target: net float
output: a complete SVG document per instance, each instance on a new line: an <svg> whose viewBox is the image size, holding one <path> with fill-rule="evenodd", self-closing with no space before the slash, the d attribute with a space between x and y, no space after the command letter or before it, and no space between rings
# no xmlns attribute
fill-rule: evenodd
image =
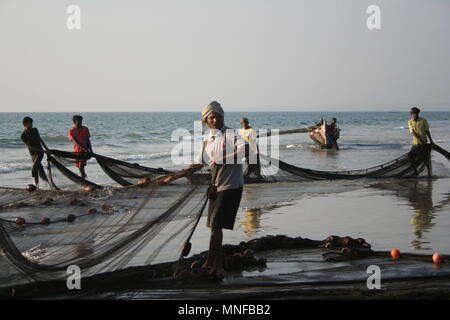
<svg viewBox="0 0 450 320"><path fill-rule="evenodd" d="M107 204L102 204L102 207L101 207L104 212L105 210L105 212L110 210L110 206Z"/></svg>
<svg viewBox="0 0 450 320"><path fill-rule="evenodd" d="M138 184L143 184L149 182L150 182L150 178L146 177L147 178L142 178L138 180Z"/></svg>
<svg viewBox="0 0 450 320"><path fill-rule="evenodd" d="M243 253L244 258L245 257L252 258L254 257L254 251L251 249L246 249Z"/></svg>
<svg viewBox="0 0 450 320"><path fill-rule="evenodd" d="M88 210L88 214L92 214L97 213L97 209L95 208L91 208Z"/></svg>
<svg viewBox="0 0 450 320"><path fill-rule="evenodd" d="M400 250L398 249L392 249L390 254L392 255L390 256L394 259L399 259L401 256Z"/></svg>
<svg viewBox="0 0 450 320"><path fill-rule="evenodd" d="M67 217L67 222L73 222L74 221L76 217L72 214L69 214Z"/></svg>
<svg viewBox="0 0 450 320"><path fill-rule="evenodd" d="M15 221L17 224L21 225L26 223L26 220L25 219L21 217L17 217Z"/></svg>
<svg viewBox="0 0 450 320"><path fill-rule="evenodd" d="M46 217L43 217L40 222L42 223L40 224L47 224L45 225L50 224L50 219Z"/></svg>
<svg viewBox="0 0 450 320"><path fill-rule="evenodd" d="M433 262L437 264L443 263L444 261L444 256L442 254L438 253L434 253L432 257Z"/></svg>
<svg viewBox="0 0 450 320"><path fill-rule="evenodd" d="M325 247L326 249L331 250L333 246L331 242L326 242Z"/></svg>
<svg viewBox="0 0 450 320"><path fill-rule="evenodd" d="M75 198L74 198L70 200L69 204L73 206L74 205L78 204L78 202L79 200Z"/></svg>
<svg viewBox="0 0 450 320"><path fill-rule="evenodd" d="M84 188L84 191L87 192L92 192L96 189L95 188L91 186L88 186Z"/></svg>
<svg viewBox="0 0 450 320"><path fill-rule="evenodd" d="M36 186L32 184L30 184L26 186L26 190L29 192L32 192L36 190Z"/></svg>

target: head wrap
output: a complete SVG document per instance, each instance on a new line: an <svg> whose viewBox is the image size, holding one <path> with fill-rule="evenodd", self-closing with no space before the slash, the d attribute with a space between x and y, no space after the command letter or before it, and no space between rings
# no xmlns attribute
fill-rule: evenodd
<svg viewBox="0 0 450 320"><path fill-rule="evenodd" d="M205 123L208 116L213 112L219 114L223 117L224 117L224 111L220 104L216 101L212 101L212 102L202 109L202 122Z"/></svg>
<svg viewBox="0 0 450 320"><path fill-rule="evenodd" d="M411 108L410 114L418 114L420 113L420 109L416 107L412 107L414 108Z"/></svg>

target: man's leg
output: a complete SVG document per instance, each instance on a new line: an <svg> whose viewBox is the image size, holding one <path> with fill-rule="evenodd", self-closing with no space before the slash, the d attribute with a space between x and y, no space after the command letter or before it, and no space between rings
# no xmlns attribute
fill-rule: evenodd
<svg viewBox="0 0 450 320"><path fill-rule="evenodd" d="M222 245L223 237L223 233L222 228L218 228L212 227L211 230L211 234L208 254L207 259L203 267L206 268L213 268L212 272L222 269L220 251Z"/></svg>
<svg viewBox="0 0 450 320"><path fill-rule="evenodd" d="M34 154L31 156L33 164L32 167L32 177L34 178L35 184L37 187L39 183L39 176L37 163L38 158L38 154Z"/></svg>
<svg viewBox="0 0 450 320"><path fill-rule="evenodd" d="M81 163L79 168L81 177L84 179L86 178L85 167L85 163L83 162Z"/></svg>
<svg viewBox="0 0 450 320"><path fill-rule="evenodd" d="M42 162L42 160L44 155L43 153L39 153L35 161L37 168L38 173L40 178L44 181L48 182L48 180L41 162Z"/></svg>

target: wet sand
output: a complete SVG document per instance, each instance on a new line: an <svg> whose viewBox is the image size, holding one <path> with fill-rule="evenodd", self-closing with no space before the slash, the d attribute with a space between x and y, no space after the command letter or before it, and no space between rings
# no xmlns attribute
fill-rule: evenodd
<svg viewBox="0 0 450 320"><path fill-rule="evenodd" d="M330 235L348 236L365 238L375 250L390 250L397 247L400 251L430 254L436 251L450 254L450 245L448 234L450 223L450 178L430 179L422 179L352 182L344 182L345 186L340 192L331 193L336 182L322 182L310 183L302 186L285 184L272 189L272 186L258 185L246 186L241 204L242 208L239 213L233 231L224 230L224 243L237 243L266 235L282 234L295 237L299 236L321 241ZM203 216L192 240L192 252L206 251L210 231L205 227L206 220ZM271 203L270 195L278 199L284 192L285 202ZM260 208L253 205L258 202L266 204ZM259 194L264 196L263 201L257 200Z"/></svg>

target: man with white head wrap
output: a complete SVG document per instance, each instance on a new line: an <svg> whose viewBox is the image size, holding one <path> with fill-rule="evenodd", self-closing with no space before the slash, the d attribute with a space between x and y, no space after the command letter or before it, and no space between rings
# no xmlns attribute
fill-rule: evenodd
<svg viewBox="0 0 450 320"><path fill-rule="evenodd" d="M202 109L202 123L211 129L207 137L203 142L201 151L198 159L194 162L201 163L205 163L211 166L212 178L212 186L209 195L209 206L207 222L207 226L211 228L211 233L208 256L203 268L208 269L209 273L218 276L222 276L224 271L223 269L220 252L223 239L223 233L222 229L233 229L243 190L244 180L242 166L242 159L244 156L244 144L242 140L234 130L225 126L224 121L224 110L217 101L213 101ZM162 180L163 183L171 182L174 178L168 177Z"/></svg>

